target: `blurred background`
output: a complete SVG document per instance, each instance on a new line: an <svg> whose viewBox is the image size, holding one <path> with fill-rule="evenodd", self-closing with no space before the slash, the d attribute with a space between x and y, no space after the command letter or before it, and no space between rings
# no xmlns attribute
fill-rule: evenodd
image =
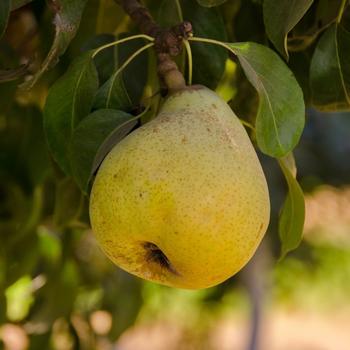
<svg viewBox="0 0 350 350"><path fill-rule="evenodd" d="M129 29L130 24L113 1L92 2L87 9L77 36L57 67L52 70L30 91L18 89L16 80L0 84L0 349L13 350L51 349L56 350L90 349L105 350L350 350L350 113L322 113L311 108L307 108L306 127L295 153L299 181L305 193L306 219L303 239L300 247L279 261L278 215L287 191L285 180L275 160L259 154L269 185L272 208L270 227L256 255L240 273L219 286L199 291L180 290L145 282L120 270L105 257L97 246L88 224L87 201L72 180L64 175L49 156L42 127L42 111L48 88L66 68L74 55L93 43L89 42L91 36L107 32L120 33ZM52 14L43 1L34 2L12 13L7 31L0 44L0 63L7 68L24 62L30 56L34 65L47 52L53 37ZM221 95L229 98L233 107L248 120L255 114L257 97L234 62L227 59L225 73L217 88ZM259 1L246 1L251 5L229 7L225 15L240 19L227 25L233 37L261 41L255 32L240 34L244 14L257 15L255 25L259 25ZM100 11L92 34L90 14L98 2Z"/></svg>

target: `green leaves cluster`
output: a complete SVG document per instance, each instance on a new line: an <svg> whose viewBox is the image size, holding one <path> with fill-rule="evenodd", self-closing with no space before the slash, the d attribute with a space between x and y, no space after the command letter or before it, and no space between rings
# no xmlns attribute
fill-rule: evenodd
<svg viewBox="0 0 350 350"><path fill-rule="evenodd" d="M71 168L68 156L71 138L75 129L78 124L89 112L92 106L94 97L98 88L98 78L96 69L92 59L92 53L88 52L83 55L78 57L71 65L67 71L52 87L46 101L44 124L50 148L53 155L61 167L67 174L71 174Z"/></svg>
<svg viewBox="0 0 350 350"><path fill-rule="evenodd" d="M340 0L331 2L324 0L318 2L308 1L281 1L265 0L263 4L263 15L267 35L275 47L286 60L291 59L290 65L294 70L303 90L307 103L321 110L330 111L349 110L350 106L349 90L350 74L350 33L347 19L343 18L348 2ZM304 205L302 192L295 178L296 173L294 161L286 161L287 158L280 158L279 163L288 185L289 191L280 215L279 230L282 243L282 256L299 245L303 229L304 213ZM302 121L297 118L297 114L293 112L294 118L290 115L289 119L298 130L295 135L303 129ZM291 103L297 108L292 99L297 93L290 88ZM259 121L257 117L257 137L259 145ZM292 132L293 127L289 127L286 132ZM265 129L264 135L268 134ZM301 55L298 51L303 51Z"/></svg>
<svg viewBox="0 0 350 350"><path fill-rule="evenodd" d="M51 152L57 162L65 173L73 177L83 192L87 194L89 181L103 159L113 146L134 128L138 118L118 108L129 108L131 103L121 77L114 75L99 87L99 75L93 59L94 50L90 50L74 60L67 71L51 88L45 104L44 115L44 123L46 135ZM127 98L128 103L124 103Z"/></svg>

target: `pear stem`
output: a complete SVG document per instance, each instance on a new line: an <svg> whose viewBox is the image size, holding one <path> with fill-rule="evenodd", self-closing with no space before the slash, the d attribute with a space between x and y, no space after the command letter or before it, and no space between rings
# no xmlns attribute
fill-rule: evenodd
<svg viewBox="0 0 350 350"><path fill-rule="evenodd" d="M192 25L188 22L183 22L173 27L166 29L161 28L153 19L148 9L137 0L114 0L120 4L125 11L144 34L154 38L154 47L157 54L158 66L158 74L163 82L170 91L174 91L185 88L186 84L183 75L172 58L180 54L182 50L183 40L188 38L192 33Z"/></svg>
<svg viewBox="0 0 350 350"><path fill-rule="evenodd" d="M172 92L177 91L186 88L186 82L183 75L178 68L175 62L171 59L169 54L165 53L157 53L158 65L158 73L162 78L165 84L171 93Z"/></svg>

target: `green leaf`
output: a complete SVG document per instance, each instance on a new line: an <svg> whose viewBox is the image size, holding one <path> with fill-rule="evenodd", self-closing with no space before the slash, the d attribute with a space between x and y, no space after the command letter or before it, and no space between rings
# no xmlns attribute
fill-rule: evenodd
<svg viewBox="0 0 350 350"><path fill-rule="evenodd" d="M0 3L0 39L4 33L6 29L9 17L11 6L11 0L1 0Z"/></svg>
<svg viewBox="0 0 350 350"><path fill-rule="evenodd" d="M251 42L242 43L227 44L238 57L248 79L258 92L259 96L259 106L256 121L256 132L257 142L261 151L273 157L282 157L291 151L298 142L304 126L305 118L305 109L302 91L297 82L293 74L286 65L274 51L262 45Z"/></svg>
<svg viewBox="0 0 350 350"><path fill-rule="evenodd" d="M102 84L96 94L93 105L94 109L100 109L111 108L119 110L127 110L131 108L132 103L125 87L123 75L123 71L116 76L113 75L118 67L118 46L112 46L100 52L93 58L98 72L100 84ZM95 49L105 44L116 41L116 36L109 34L100 34L91 39L85 47L89 49Z"/></svg>
<svg viewBox="0 0 350 350"><path fill-rule="evenodd" d="M100 85L101 85L107 81L116 69L118 63L117 52L117 46L113 46L100 51L94 58L94 62L98 73ZM111 34L99 34L89 39L83 46L80 50L85 51L89 51L93 49L96 49L106 44L116 41L116 37Z"/></svg>
<svg viewBox="0 0 350 350"><path fill-rule="evenodd" d="M117 75L112 75L99 89L96 95L94 102L94 108L99 109L105 109L128 110L133 105L128 94L125 87L122 72Z"/></svg>
<svg viewBox="0 0 350 350"><path fill-rule="evenodd" d="M314 0L280 0L276 2L275 0L265 0L263 4L263 12L266 31L269 38L280 53L287 59L289 58L287 43L287 38L288 34L301 19L312 4Z"/></svg>
<svg viewBox="0 0 350 350"><path fill-rule="evenodd" d="M202 84L214 90L215 89L223 74L225 67L225 63L228 56L227 51L224 49L216 46L191 42L192 53L193 57L193 84ZM183 14L184 20L187 20L191 22L193 27L194 35L198 37L203 37L223 41L227 41L227 35L223 19L221 14L217 8L206 8L201 6L194 0L183 0L182 3Z"/></svg>
<svg viewBox="0 0 350 350"><path fill-rule="evenodd" d="M197 0L197 1L201 6L206 7L211 7L218 6L226 2L228 0Z"/></svg>
<svg viewBox="0 0 350 350"><path fill-rule="evenodd" d="M326 30L318 42L311 61L310 72L310 79L312 98L313 104L319 109L328 111L332 111L344 109L349 109L350 105L350 62L349 58L350 46L350 33L337 24L334 24Z"/></svg>
<svg viewBox="0 0 350 350"><path fill-rule="evenodd" d="M147 79L147 75L148 59L147 53L143 52L136 56L123 70L123 71L116 74L119 67L134 53L145 45L144 40L134 40L122 44L108 51L109 63L107 69L115 68L110 72L110 76L108 80L104 82L97 92L94 103L94 109L113 109L129 111L134 105L138 105L143 93ZM118 36L118 39L124 38L126 35ZM105 56L107 59L107 53L102 52ZM99 53L96 57L96 61L100 55ZM113 67L111 67L111 62L113 63Z"/></svg>
<svg viewBox="0 0 350 350"><path fill-rule="evenodd" d="M279 164L286 179L289 191L281 211L279 219L279 233L282 244L281 253L281 259L290 251L298 247L301 241L305 217L305 206L303 193L296 179L296 170L294 156L290 153L289 155L278 160Z"/></svg>
<svg viewBox="0 0 350 350"><path fill-rule="evenodd" d="M92 106L94 96L98 87L98 81L97 72L92 59L92 52L87 52L74 60L65 74L50 88L44 110L44 126L49 146L53 155L57 162L67 175L71 173L68 155L69 144L75 128L82 119L88 115Z"/></svg>
<svg viewBox="0 0 350 350"><path fill-rule="evenodd" d="M122 111L107 109L101 109L92 113L81 122L74 133L70 149L70 158L73 175L76 181L83 192L87 193L89 181L107 153L111 150L113 146L126 136L137 123L137 118Z"/></svg>
<svg viewBox="0 0 350 350"><path fill-rule="evenodd" d="M56 12L54 17L55 33L54 41L44 61L41 65L39 69L32 78L23 84L22 85L23 88L31 88L45 72L57 63L59 58L66 50L78 30L81 18L87 0L60 0L56 7Z"/></svg>
<svg viewBox="0 0 350 350"><path fill-rule="evenodd" d="M144 51L132 60L123 71L122 75L123 79L123 83L133 105L138 105L141 98L147 81L148 73L148 53ZM145 40L141 39L135 39L118 46L117 50L118 58L117 57L118 67L119 67L134 53L141 48L146 44ZM127 36L133 35L133 33L127 33L127 34L118 36L118 40ZM118 87L120 85L118 83L114 86Z"/></svg>

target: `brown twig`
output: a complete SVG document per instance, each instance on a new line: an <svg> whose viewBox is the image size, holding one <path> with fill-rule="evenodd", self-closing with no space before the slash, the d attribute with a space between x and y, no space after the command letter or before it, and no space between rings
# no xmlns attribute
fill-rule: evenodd
<svg viewBox="0 0 350 350"><path fill-rule="evenodd" d="M188 22L184 22L167 29L161 28L153 19L148 9L137 0L116 0L139 28L143 33L155 38L155 43L154 47L157 54L158 66L158 73L162 80L170 91L182 89L186 86L185 80L182 74L179 70L176 64L171 58L180 54L182 50L182 45L183 39L187 39L192 33L192 25Z"/></svg>

